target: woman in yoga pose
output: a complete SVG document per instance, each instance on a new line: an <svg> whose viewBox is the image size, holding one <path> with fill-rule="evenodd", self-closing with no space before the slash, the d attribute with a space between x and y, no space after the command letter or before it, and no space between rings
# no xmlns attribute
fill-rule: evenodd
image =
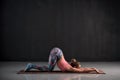
<svg viewBox="0 0 120 80"><path fill-rule="evenodd" d="M56 64L57 64L57 65L61 71L65 71L76 72L90 72L94 71L98 73L100 73L98 72L100 71L95 68L82 68L79 63L80 62L75 63L77 65L73 65L75 64L73 63L77 60L73 59L72 59L70 64L65 60L62 50L59 48L56 47L52 49L49 56L49 61L47 66L40 66L33 64L29 63L29 65L28 63L25 69L25 71L30 71L32 69L37 69L41 71L53 71L54 68Z"/></svg>

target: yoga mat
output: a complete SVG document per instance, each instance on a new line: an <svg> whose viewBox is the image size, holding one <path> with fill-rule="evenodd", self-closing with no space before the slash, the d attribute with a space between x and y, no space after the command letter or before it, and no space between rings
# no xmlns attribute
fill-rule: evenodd
<svg viewBox="0 0 120 80"><path fill-rule="evenodd" d="M85 74L104 74L106 73L101 70L98 70L101 72L99 73L94 72L96 71L90 72L66 72L68 71L63 72L59 70L51 71L53 72L43 71L34 70L28 71L21 70L16 73L18 74L39 74L43 73L47 74L45 73L49 74L54 73L52 74L61 73L72 73Z"/></svg>

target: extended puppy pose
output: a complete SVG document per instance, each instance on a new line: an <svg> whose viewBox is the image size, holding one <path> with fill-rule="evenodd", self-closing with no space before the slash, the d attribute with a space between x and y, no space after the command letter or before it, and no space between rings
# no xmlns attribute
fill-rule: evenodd
<svg viewBox="0 0 120 80"><path fill-rule="evenodd" d="M70 64L65 60L62 50L59 48L56 47L52 49L49 56L49 61L47 66L40 66L33 64L29 63L29 65L28 63L25 69L25 71L30 71L32 69L37 69L41 71L53 71L54 68L56 64L57 64L57 65L61 71L65 71L76 72L90 72L94 71L98 73L100 73L98 72L100 71L95 68L82 68L79 62L78 62L74 59L72 59Z"/></svg>

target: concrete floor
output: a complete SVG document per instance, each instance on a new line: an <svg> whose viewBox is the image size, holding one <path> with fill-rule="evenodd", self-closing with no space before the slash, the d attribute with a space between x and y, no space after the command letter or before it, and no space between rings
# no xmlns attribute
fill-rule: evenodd
<svg viewBox="0 0 120 80"><path fill-rule="evenodd" d="M24 69L26 65L29 62L0 62L0 80L120 80L120 62L81 62L82 66L85 67L96 67L96 68L104 70L104 72L107 74L79 74L73 73L67 74L63 73L65 74L58 73L60 74L43 74L45 73L41 74L16 74L19 70ZM41 65L45 65L48 63L44 62L30 62L32 63ZM58 69L57 66L55 67L56 71Z"/></svg>

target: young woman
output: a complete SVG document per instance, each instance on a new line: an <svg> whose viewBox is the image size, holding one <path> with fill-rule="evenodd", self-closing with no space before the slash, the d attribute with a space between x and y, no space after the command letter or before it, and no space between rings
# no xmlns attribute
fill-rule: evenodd
<svg viewBox="0 0 120 80"><path fill-rule="evenodd" d="M26 66L25 71L30 71L32 69L37 69L43 71L53 71L54 68L56 64L57 64L57 65L61 71L65 71L76 72L89 72L96 71L98 74L99 72L100 71L95 68L88 68L76 67L72 67L72 65L71 65L65 60L62 50L59 48L56 47L52 49L49 56L49 61L47 66L41 66L43 67L33 64L30 63Z"/></svg>

